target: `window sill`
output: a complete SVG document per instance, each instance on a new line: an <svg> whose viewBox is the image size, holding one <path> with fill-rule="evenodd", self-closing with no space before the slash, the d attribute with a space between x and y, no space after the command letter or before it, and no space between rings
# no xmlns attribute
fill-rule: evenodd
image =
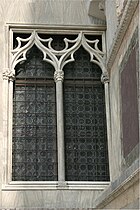
<svg viewBox="0 0 140 210"><path fill-rule="evenodd" d="M48 182L43 181L38 182L34 181L11 181L11 182L5 185L3 185L2 190L5 191L11 190L15 191L20 190L104 190L108 185L109 187L110 182L78 182L74 181L60 182L54 182L56 181Z"/></svg>

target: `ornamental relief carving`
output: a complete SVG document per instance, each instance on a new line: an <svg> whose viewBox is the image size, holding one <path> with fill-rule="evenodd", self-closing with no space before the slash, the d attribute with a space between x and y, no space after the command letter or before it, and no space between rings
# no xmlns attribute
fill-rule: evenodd
<svg viewBox="0 0 140 210"><path fill-rule="evenodd" d="M102 72L101 78L101 82L104 83L108 83L109 81L109 76L108 72L104 72L103 74Z"/></svg>
<svg viewBox="0 0 140 210"><path fill-rule="evenodd" d="M124 1L126 0L116 0L116 8L117 16L120 17L122 13L122 11L124 8Z"/></svg>
<svg viewBox="0 0 140 210"><path fill-rule="evenodd" d="M14 81L15 77L15 73L11 71L8 70L10 69L6 69L3 73L3 80L5 80Z"/></svg>
<svg viewBox="0 0 140 210"><path fill-rule="evenodd" d="M64 72L61 70L56 71L58 70L56 70L54 74L54 78L55 82L59 81L63 81L64 79Z"/></svg>
<svg viewBox="0 0 140 210"><path fill-rule="evenodd" d="M28 50L34 45L43 53L43 60L49 63L53 66L55 70L54 77L55 82L59 81L63 81L64 77L63 67L68 63L74 61L74 54L79 48L81 45L90 55L90 62L92 62L98 65L101 69L103 74L107 74L106 66L105 61L105 53L101 51L98 47L98 43L99 41L98 39L94 40L88 40L83 32L81 32L78 34L76 39L72 40L65 38L64 37L65 48L61 50L56 51L58 50L53 49L52 44L53 39L51 37L47 39L42 39L38 34L36 31L33 31L30 36L31 37L25 38L17 37L16 39L18 44L16 48L11 51L12 55L11 70L10 72L4 73L4 78L8 77L9 79L14 78L15 70L16 65L21 62L27 60L26 55ZM108 79L104 81L109 81L109 79Z"/></svg>

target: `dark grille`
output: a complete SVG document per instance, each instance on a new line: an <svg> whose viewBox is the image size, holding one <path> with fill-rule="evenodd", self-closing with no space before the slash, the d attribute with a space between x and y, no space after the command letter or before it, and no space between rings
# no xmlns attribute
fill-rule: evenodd
<svg viewBox="0 0 140 210"><path fill-rule="evenodd" d="M89 56L82 47L75 54L76 62L70 64L65 67L64 97L64 101L65 137L65 145L66 167L66 180L71 181L109 181L108 159L107 146L106 127L105 110L104 88L100 81L101 72L98 66L89 62Z"/></svg>
<svg viewBox="0 0 140 210"><path fill-rule="evenodd" d="M17 74L15 83L14 96L13 119L13 180L18 181L52 181L57 180L57 157L56 134L56 126L55 95L55 85L53 79L53 68L48 64L42 61L41 52L35 47L33 47L28 54L28 61L23 64L17 66ZM46 79L42 78L46 77Z"/></svg>

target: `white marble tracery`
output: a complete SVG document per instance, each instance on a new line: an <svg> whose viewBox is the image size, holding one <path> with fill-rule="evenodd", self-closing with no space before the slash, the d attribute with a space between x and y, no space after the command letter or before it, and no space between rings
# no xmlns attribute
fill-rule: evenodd
<svg viewBox="0 0 140 210"><path fill-rule="evenodd" d="M33 45L36 45L40 50L43 54L43 60L49 63L53 66L55 70L55 74L54 75L55 81L59 78L63 79L63 73L60 73L63 71L63 67L68 63L74 61L74 54L78 49L81 45L90 55L90 61L99 65L102 71L102 73L107 75L107 72L105 62L105 53L100 50L99 51L98 44L99 40L92 40L94 41L89 40L85 37L84 33L80 32L75 40L70 40L66 38L64 39L65 45L64 49L59 51L53 49L52 47L52 43L53 39L51 38L47 39L43 39L39 37L38 33L35 31L33 31L30 36L30 37L24 39L19 37L16 38L18 43L18 46L14 49L12 51L12 56L11 67L10 72L7 72L7 71L3 73L5 79L6 78L11 78L11 74L14 79L16 65L22 61L25 61L27 52ZM47 43L49 47L47 47L42 43ZM94 44L94 48L92 48L90 44ZM69 43L73 44L71 45L73 46L69 47ZM59 76L55 76L57 75L61 75L61 77Z"/></svg>

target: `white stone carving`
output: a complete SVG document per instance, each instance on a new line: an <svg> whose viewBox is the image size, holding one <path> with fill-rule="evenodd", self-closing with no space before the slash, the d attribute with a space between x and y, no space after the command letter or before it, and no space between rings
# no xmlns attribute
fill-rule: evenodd
<svg viewBox="0 0 140 210"><path fill-rule="evenodd" d="M101 82L104 83L108 83L109 81L109 76L108 72L104 72L103 74L102 72L101 78Z"/></svg>
<svg viewBox="0 0 140 210"><path fill-rule="evenodd" d="M55 71L54 76L54 78L55 82L59 81L63 81L64 77L64 72L61 70L57 70L59 71Z"/></svg>
<svg viewBox="0 0 140 210"><path fill-rule="evenodd" d="M13 57L12 55L11 71L15 72L13 71L15 71L15 66L22 61L26 60L26 54L29 49L34 45L34 40L35 32L33 31L30 37L25 39L18 37L16 39L18 43L18 45L16 49L12 50L12 53ZM23 46L22 47L22 42L23 42L27 43L26 42L28 43Z"/></svg>
<svg viewBox="0 0 140 210"><path fill-rule="evenodd" d="M99 50L98 45L99 40L97 39L92 41L85 38L85 36L83 36L82 39L82 45L86 51L90 54L90 61L97 64L98 65L99 65L103 73L107 72L106 71L105 62L105 53ZM94 48L93 48L89 45L90 43L94 44Z"/></svg>
<svg viewBox="0 0 140 210"><path fill-rule="evenodd" d="M9 71L9 69L5 69L5 71L3 73L3 79L5 80L14 81L15 77L15 73L13 71Z"/></svg>
<svg viewBox="0 0 140 210"><path fill-rule="evenodd" d="M121 14L123 9L124 0L116 0L116 11L118 18Z"/></svg>
<svg viewBox="0 0 140 210"><path fill-rule="evenodd" d="M49 63L53 66L55 70L54 77L55 81L62 80L63 80L64 76L63 67L68 63L74 61L74 54L77 49L82 45L85 50L90 54L90 61L95 63L100 66L101 69L104 74L106 71L105 58L105 53L100 50L99 51L98 44L99 40L96 40L98 39L92 41L87 39L84 34L85 33L81 32L78 34L76 39L72 40L70 40L66 38L64 40L65 46L63 50L58 51L52 48L52 43L53 39L51 38L47 39L43 39L39 37L38 33L34 30L31 34L29 38L24 39L19 37L17 37L18 44L17 48L12 50L12 58L11 71L15 73L15 66L22 61L26 60L26 55L28 50L34 45L36 45L39 50L43 53L43 60ZM90 44L94 44L94 48L90 46ZM47 42L47 46L43 44ZM69 47L69 43L73 44ZM21 44L25 42L25 45Z"/></svg>

